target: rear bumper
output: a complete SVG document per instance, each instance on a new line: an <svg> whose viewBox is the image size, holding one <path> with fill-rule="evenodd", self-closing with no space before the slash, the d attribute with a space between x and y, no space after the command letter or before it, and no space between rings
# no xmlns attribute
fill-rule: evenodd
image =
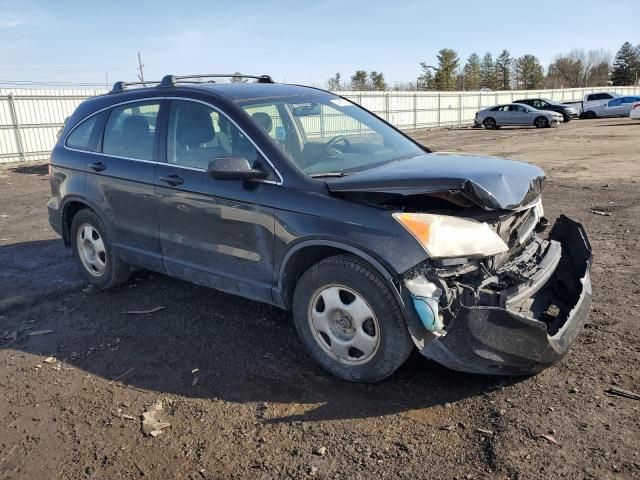
<svg viewBox="0 0 640 480"><path fill-rule="evenodd" d="M523 375L536 373L560 360L568 351L587 319L592 296L590 269L592 258L591 248L582 226L562 215L548 237L561 245L560 259L555 266L514 294L519 297L512 303L508 297L505 308L482 306L462 307L456 316L447 327L446 335L435 338L424 346L420 353L450 368L466 372L499 375ZM553 318L549 312L550 305L561 312ZM523 313L523 304L527 305L527 314Z"/></svg>
<svg viewBox="0 0 640 480"><path fill-rule="evenodd" d="M61 218L58 199L56 197L52 197L47 203L47 207L49 223L54 231L59 235L62 236L62 229Z"/></svg>

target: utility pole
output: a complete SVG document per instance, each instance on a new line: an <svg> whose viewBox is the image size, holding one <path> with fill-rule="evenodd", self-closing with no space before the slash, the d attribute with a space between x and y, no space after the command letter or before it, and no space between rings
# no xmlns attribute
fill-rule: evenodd
<svg viewBox="0 0 640 480"><path fill-rule="evenodd" d="M138 79L139 77L140 82L144 83L144 77L143 68L144 66L142 62L140 52L138 52L138 56L139 70Z"/></svg>
<svg viewBox="0 0 640 480"><path fill-rule="evenodd" d="M105 76L106 88L109 89L109 83L108 72L105 72Z"/></svg>

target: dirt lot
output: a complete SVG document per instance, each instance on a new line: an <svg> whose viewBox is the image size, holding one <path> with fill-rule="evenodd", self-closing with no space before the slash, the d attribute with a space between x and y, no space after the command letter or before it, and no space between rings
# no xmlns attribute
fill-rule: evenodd
<svg viewBox="0 0 640 480"><path fill-rule="evenodd" d="M45 205L49 193L45 165L14 165L0 168L0 471L0 479L163 478L219 479L234 478L378 478L623 479L640 478L640 401L605 394L611 384L640 393L640 184L640 123L623 120L575 121L554 129L449 130L417 133L418 138L433 149L494 154L537 163L550 175L545 196L546 214L554 219L561 211L585 223L594 251L594 299L590 319L570 354L558 365L532 378L503 379L454 373L415 354L394 377L376 386L351 385L324 374L302 350L289 315L270 307L154 274L138 273L128 285L109 293L86 289L75 271L70 254L47 226ZM163 406L160 418L171 425L157 438L142 435L140 417L145 408L160 400ZM160 306L167 308L144 316L123 313ZM611 215L594 215L592 209Z"/></svg>

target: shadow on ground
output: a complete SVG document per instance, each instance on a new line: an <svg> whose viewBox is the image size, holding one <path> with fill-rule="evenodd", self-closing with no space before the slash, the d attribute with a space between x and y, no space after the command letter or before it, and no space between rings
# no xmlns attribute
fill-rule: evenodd
<svg viewBox="0 0 640 480"><path fill-rule="evenodd" d="M415 353L395 375L378 385L360 385L342 381L324 372L304 352L289 314L273 307L159 275L138 271L127 285L107 292L79 290L46 299L31 306L11 310L10 315L0 318L9 337L15 331L18 339L0 339L0 347L42 356L53 356L66 363L103 378L99 383L106 388L124 387L201 398L215 398L233 402L265 402L285 404L287 413L269 422L323 420L372 417L439 405L477 395L503 384L506 380L458 373L439 366ZM47 241L0 247L0 261L28 256L54 248ZM25 269L20 286L27 277L37 288L42 276L37 269ZM27 335L32 330L52 329L51 333L38 336ZM155 313L135 314L127 312L153 309L157 307L165 307ZM77 275L60 271L60 277ZM58 241L56 250L65 251ZM4 276L1 280L5 286L9 279Z"/></svg>

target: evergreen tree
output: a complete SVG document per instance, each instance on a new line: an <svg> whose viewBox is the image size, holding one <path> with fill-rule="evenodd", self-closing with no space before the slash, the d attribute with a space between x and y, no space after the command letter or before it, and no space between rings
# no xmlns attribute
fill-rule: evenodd
<svg viewBox="0 0 640 480"><path fill-rule="evenodd" d="M492 89L496 89L496 85L495 66L491 53L487 52L484 56L481 63L480 73L481 81L481 87Z"/></svg>
<svg viewBox="0 0 640 480"><path fill-rule="evenodd" d="M431 71L432 67L427 65L425 62L421 62L421 68L423 69L423 73L418 77L416 85L416 90L428 90L434 88L434 79L433 75Z"/></svg>
<svg viewBox="0 0 640 480"><path fill-rule="evenodd" d="M530 54L526 54L519 58L515 61L516 83L518 88L529 89L535 89L540 87L544 79L544 75L543 68L538 59L538 58Z"/></svg>
<svg viewBox="0 0 640 480"><path fill-rule="evenodd" d="M616 54L611 73L611 78L613 85L619 86L634 85L640 75L640 55L637 49L633 47L630 42L625 42Z"/></svg>
<svg viewBox="0 0 640 480"><path fill-rule="evenodd" d="M463 71L464 80L463 81L465 90L478 90L481 85L481 62L480 58L476 53L472 53L469 57Z"/></svg>
<svg viewBox="0 0 640 480"><path fill-rule="evenodd" d="M334 77L330 78L327 83L328 89L333 91L340 90L341 75L338 71L338 73L336 73Z"/></svg>
<svg viewBox="0 0 640 480"><path fill-rule="evenodd" d="M357 70L354 75L351 76L351 86L352 90L367 90L368 86L367 82L368 76L367 72L363 70Z"/></svg>
<svg viewBox="0 0 640 480"><path fill-rule="evenodd" d="M369 75L371 87L374 91L375 90L383 91L387 89L387 86L384 78L384 74L381 72L372 71Z"/></svg>
<svg viewBox="0 0 640 480"><path fill-rule="evenodd" d="M453 90L456 88L457 80L456 76L459 63L459 59L457 54L454 50L445 48L445 49L440 50L437 56L438 64L434 79L434 85L437 90Z"/></svg>
<svg viewBox="0 0 640 480"><path fill-rule="evenodd" d="M495 64L496 78L497 84L497 88L504 90L509 90L511 87L511 81L510 77L513 60L508 50L504 49L501 54L497 58Z"/></svg>

